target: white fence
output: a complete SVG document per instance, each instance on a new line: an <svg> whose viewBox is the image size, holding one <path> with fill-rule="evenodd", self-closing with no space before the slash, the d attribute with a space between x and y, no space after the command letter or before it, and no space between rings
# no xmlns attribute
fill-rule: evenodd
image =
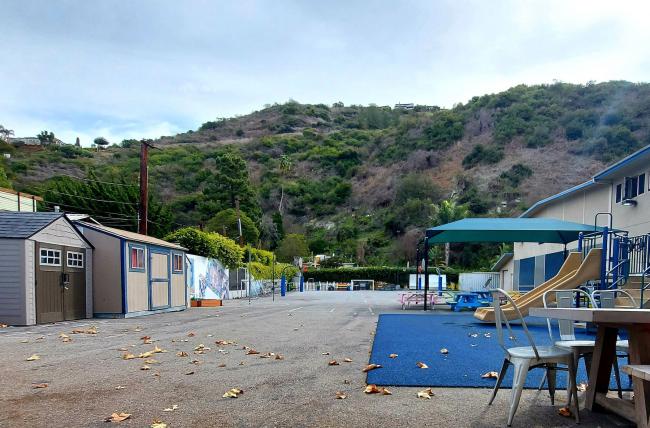
<svg viewBox="0 0 650 428"><path fill-rule="evenodd" d="M471 273L460 273L459 278L459 289L463 291L479 291L487 288L494 289L499 287L500 277L499 273L495 272L475 272Z"/></svg>
<svg viewBox="0 0 650 428"><path fill-rule="evenodd" d="M417 274L409 274L409 289L414 290L423 290L425 286L425 275L423 274L415 275ZM429 290L438 289L439 277L437 274L429 274ZM447 289L447 279L445 274L439 276L442 278L442 289L445 290Z"/></svg>

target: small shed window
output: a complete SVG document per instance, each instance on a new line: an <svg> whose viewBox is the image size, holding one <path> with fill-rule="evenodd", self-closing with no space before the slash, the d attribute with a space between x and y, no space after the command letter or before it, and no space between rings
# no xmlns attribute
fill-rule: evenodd
<svg viewBox="0 0 650 428"><path fill-rule="evenodd" d="M136 270L145 270L145 251L143 247L136 247L134 246L130 248L130 268Z"/></svg>
<svg viewBox="0 0 650 428"><path fill-rule="evenodd" d="M67 254L67 267L82 268L84 267L84 254L81 252L76 252L68 251Z"/></svg>
<svg viewBox="0 0 650 428"><path fill-rule="evenodd" d="M61 251L53 249L48 249L42 248L44 249L40 249L40 265L49 266L61 266Z"/></svg>
<svg viewBox="0 0 650 428"><path fill-rule="evenodd" d="M172 265L172 269L174 273L182 273L184 269L184 265L183 254L177 253L173 253Z"/></svg>

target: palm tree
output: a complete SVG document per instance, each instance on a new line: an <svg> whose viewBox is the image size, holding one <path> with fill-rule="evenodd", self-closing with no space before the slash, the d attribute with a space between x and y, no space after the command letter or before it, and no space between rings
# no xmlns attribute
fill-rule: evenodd
<svg viewBox="0 0 650 428"><path fill-rule="evenodd" d="M449 223L465 218L469 215L469 210L467 204L458 204L454 194L450 198L442 201L438 204L433 204L433 214L431 217L431 221L435 227L437 226ZM450 252L450 244L445 242L445 265L449 266Z"/></svg>
<svg viewBox="0 0 650 428"><path fill-rule="evenodd" d="M7 142L9 141L9 136L10 138L13 134L14 136L14 131L10 129L5 128L3 125L0 125L0 140Z"/></svg>
<svg viewBox="0 0 650 428"><path fill-rule="evenodd" d="M280 172L282 177L286 177L290 172L293 165L290 157L286 155L281 155L279 162L279 166ZM279 202L278 211L282 214L283 203L284 197L284 184L285 183L281 182L281 197Z"/></svg>

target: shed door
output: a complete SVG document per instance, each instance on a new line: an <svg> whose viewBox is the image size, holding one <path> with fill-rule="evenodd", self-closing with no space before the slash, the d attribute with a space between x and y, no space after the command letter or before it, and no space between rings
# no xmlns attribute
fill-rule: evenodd
<svg viewBox="0 0 650 428"><path fill-rule="evenodd" d="M85 271L86 267L85 250L81 248L69 247L65 247L63 270L64 316L66 320L82 319L86 317L86 278Z"/></svg>
<svg viewBox="0 0 650 428"><path fill-rule="evenodd" d="M167 251L165 253L150 249L150 309L158 309L170 307L170 255Z"/></svg>
<svg viewBox="0 0 650 428"><path fill-rule="evenodd" d="M63 247L54 245L36 243L35 247L36 251L36 264L35 268L36 274L36 315L37 323L42 323L55 322L64 320L63 307L63 290L62 277L63 255Z"/></svg>
<svg viewBox="0 0 650 428"><path fill-rule="evenodd" d="M36 248L36 309L37 323L44 323L85 318L86 314L86 307L85 296L86 290L85 267L85 249L37 243Z"/></svg>

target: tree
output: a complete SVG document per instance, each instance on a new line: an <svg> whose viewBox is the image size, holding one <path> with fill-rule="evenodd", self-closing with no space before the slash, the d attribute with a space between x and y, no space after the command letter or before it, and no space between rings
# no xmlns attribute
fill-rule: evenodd
<svg viewBox="0 0 650 428"><path fill-rule="evenodd" d="M235 268L241 265L241 261L244 253L243 249L232 240L221 235L214 233L204 232L198 229L190 227L185 227L165 236L166 241L177 243L188 249L190 253L204 257L215 258L229 268Z"/></svg>
<svg viewBox="0 0 650 428"><path fill-rule="evenodd" d="M46 130L42 130L37 136L37 137L42 144L47 144L54 143L55 139L55 136L53 132L50 132Z"/></svg>
<svg viewBox="0 0 650 428"><path fill-rule="evenodd" d="M13 135L14 135L14 131L10 129L5 128L4 126L0 125L0 140L6 142L8 142L9 138Z"/></svg>
<svg viewBox="0 0 650 428"><path fill-rule="evenodd" d="M108 140L106 138L102 137L96 137L93 142L98 148L99 149L100 147L104 148L108 146L110 144Z"/></svg>
<svg viewBox="0 0 650 428"><path fill-rule="evenodd" d="M277 259L281 262L291 263L295 257L307 256L309 253L309 249L304 235L300 234L287 234L280 244L276 252Z"/></svg>
<svg viewBox="0 0 650 428"><path fill-rule="evenodd" d="M206 229L211 232L215 232L239 242L239 230L237 213L235 209L229 208L219 212L207 222ZM252 245L256 245L259 239L259 231L255 224L244 212L240 212L242 235L245 242Z"/></svg>
<svg viewBox="0 0 650 428"><path fill-rule="evenodd" d="M427 200L431 202L435 202L441 199L442 193L439 187L432 178L427 175L418 173L410 173L401 178L396 188L395 204L401 204L410 199Z"/></svg>
<svg viewBox="0 0 650 428"><path fill-rule="evenodd" d="M203 209L206 211L218 212L228 208L235 208L237 197L240 202L240 207L256 224L261 218L261 209L257 199L257 195L250 182L246 163L242 157L235 153L229 151L215 155L215 159L217 167L216 171L206 181L206 185L203 192L206 198L207 202Z"/></svg>
<svg viewBox="0 0 650 428"><path fill-rule="evenodd" d="M440 203L433 206L433 213L431 220L434 226L442 225L445 224L462 219L468 216L469 212L468 206L464 204L458 204L456 198L452 196L451 198L441 201ZM445 242L445 265L449 266L450 250L450 244Z"/></svg>
<svg viewBox="0 0 650 428"><path fill-rule="evenodd" d="M75 146L77 147L81 147L80 140L80 138L78 137L76 137Z"/></svg>
<svg viewBox="0 0 650 428"><path fill-rule="evenodd" d="M0 164L0 187L5 188L12 188L12 185L10 180L9 180L3 167Z"/></svg>
<svg viewBox="0 0 650 428"><path fill-rule="evenodd" d="M291 170L292 166L292 162L289 156L283 154L280 159L279 164L280 173L282 177L286 177ZM281 191L281 195L278 207L278 210L281 216L282 213L284 197L284 183L282 182L280 183Z"/></svg>

